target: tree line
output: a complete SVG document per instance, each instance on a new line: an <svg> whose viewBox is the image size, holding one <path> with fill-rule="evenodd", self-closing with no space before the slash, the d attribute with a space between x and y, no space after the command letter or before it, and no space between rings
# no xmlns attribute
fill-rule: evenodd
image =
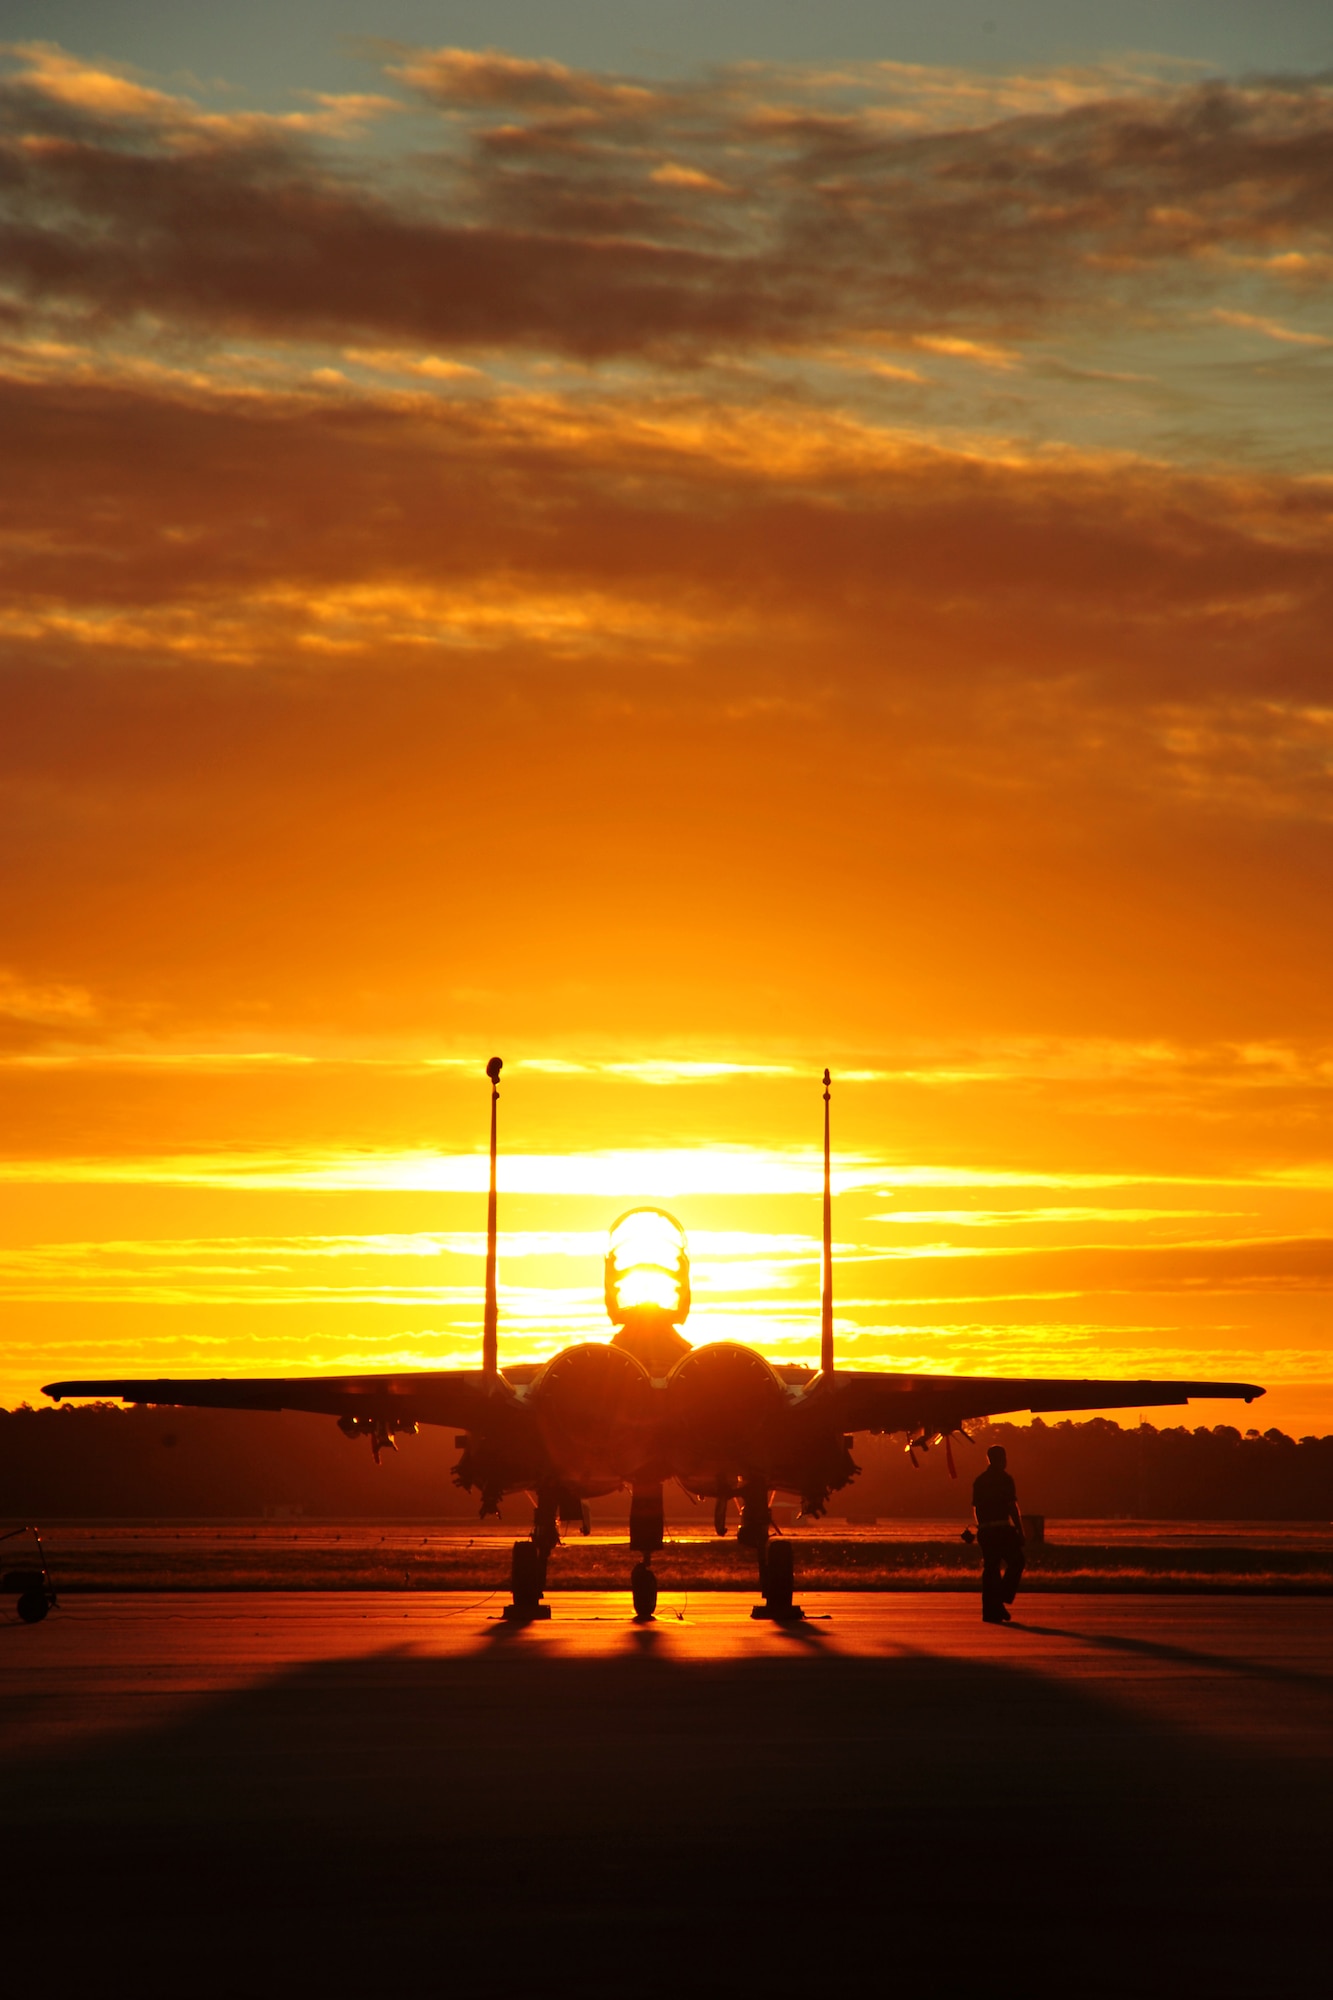
<svg viewBox="0 0 1333 2000"><path fill-rule="evenodd" d="M331 1420L300 1415L86 1405L0 1411L0 1516L6 1520L251 1519L299 1510L308 1516L347 1520L474 1519L477 1501L454 1486L450 1473L458 1455L452 1430L424 1429L376 1467L366 1441L345 1439ZM1333 1520L1333 1437L1294 1439L1277 1430L1241 1432L1232 1426L1155 1428L1096 1418L1085 1422L993 1424L976 1428L971 1442L952 1444L958 1480L949 1481L943 1447L934 1447L914 1468L899 1440L861 1436L854 1443L862 1475L830 1502L830 1516L966 1520L972 1479L984 1463L983 1445L999 1441L1008 1449L1023 1506L1052 1518ZM528 1513L521 1497L506 1504L506 1519L525 1527ZM617 1519L627 1504L622 1497L595 1508L599 1518ZM693 1519L688 1500L668 1501L673 1519Z"/></svg>
<svg viewBox="0 0 1333 2000"><path fill-rule="evenodd" d="M853 1450L864 1471L847 1497L847 1507L890 1517L931 1516L970 1504L970 1481L985 1464L983 1446L1004 1444L1023 1507L1055 1519L1333 1520L1333 1437L1293 1439L1277 1429L1242 1432L1233 1426L1157 1428L1148 1423L1125 1427L1104 1417L1084 1421L997 1423L974 1427L971 1444L952 1443L958 1482L951 1504L940 1479L942 1447L929 1453L930 1479L924 1462L915 1470L899 1441L857 1439Z"/></svg>

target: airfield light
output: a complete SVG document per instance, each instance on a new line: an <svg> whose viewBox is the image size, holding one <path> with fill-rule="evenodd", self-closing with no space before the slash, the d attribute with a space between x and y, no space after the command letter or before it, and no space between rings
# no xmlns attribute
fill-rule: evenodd
<svg viewBox="0 0 1333 2000"><path fill-rule="evenodd" d="M642 1208L629 1211L612 1226L606 1263L606 1305L613 1324L623 1325L632 1314L647 1311L663 1314L674 1326L683 1323L690 1309L689 1261L685 1234L679 1223L662 1209Z"/></svg>

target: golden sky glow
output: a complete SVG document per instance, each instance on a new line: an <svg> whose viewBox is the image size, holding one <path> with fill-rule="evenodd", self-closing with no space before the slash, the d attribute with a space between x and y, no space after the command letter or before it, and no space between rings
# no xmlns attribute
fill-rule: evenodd
<svg viewBox="0 0 1333 2000"><path fill-rule="evenodd" d="M835 1071L839 1345L849 1362L950 1371L1213 1373L1268 1383L1263 1422L1333 1430L1333 924L1329 214L1329 84L1181 55L799 60L777 50L639 69L565 49L380 46L265 93L238 49L235 76L116 55L73 2L0 55L0 418L8 468L0 496L0 1104L0 1401L62 1374L292 1370L478 1359L487 1055L503 1054L501 1353L524 1359L601 1332L604 1229L633 1202L665 1203L691 1233L694 1338L737 1337L808 1359L818 1347L820 1069Z"/></svg>

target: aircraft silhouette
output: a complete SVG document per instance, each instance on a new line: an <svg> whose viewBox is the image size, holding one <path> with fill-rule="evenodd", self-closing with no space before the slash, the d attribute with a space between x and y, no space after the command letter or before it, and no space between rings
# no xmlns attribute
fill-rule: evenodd
<svg viewBox="0 0 1333 2000"><path fill-rule="evenodd" d="M851 1446L856 1431L903 1434L910 1454L942 1442L953 1473L951 1438L969 1421L995 1415L1185 1404L1191 1397L1255 1399L1264 1389L1241 1383L930 1376L838 1369L834 1360L829 1071L824 1072L823 1280L820 1367L769 1361L750 1347L726 1340L694 1348L680 1331L690 1309L689 1258L684 1230L664 1209L630 1209L611 1226L604 1290L613 1339L572 1345L545 1362L498 1367L496 1153L500 1058L486 1065L491 1088L490 1173L481 1369L278 1379L64 1381L45 1387L50 1397L113 1397L131 1403L329 1414L348 1437L368 1437L375 1457L422 1424L455 1427L461 1454L453 1475L460 1488L479 1494L481 1518L497 1513L506 1494L527 1493L535 1506L531 1535L513 1544L509 1617L519 1622L550 1615L543 1601L548 1559L568 1524L590 1532L589 1501L630 1488L629 1546L638 1558L629 1580L636 1618L652 1617L658 1596L651 1561L664 1542L664 1483L674 1478L693 1499L712 1498L716 1532L723 1536L732 1502L739 1507L738 1541L756 1554L762 1602L752 1615L796 1619L792 1543L773 1539L772 1499L778 1491L799 1496L803 1514L814 1518L857 1474Z"/></svg>

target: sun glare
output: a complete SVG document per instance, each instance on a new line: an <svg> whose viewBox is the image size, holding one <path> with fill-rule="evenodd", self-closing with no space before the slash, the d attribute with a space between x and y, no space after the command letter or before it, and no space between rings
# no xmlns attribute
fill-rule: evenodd
<svg viewBox="0 0 1333 2000"><path fill-rule="evenodd" d="M689 1311L689 1262L685 1232L677 1221L660 1209L644 1208L631 1211L614 1222L610 1232L607 1265L607 1307L613 1322L620 1323L630 1312L647 1307L659 1308L679 1324Z"/></svg>
<svg viewBox="0 0 1333 2000"><path fill-rule="evenodd" d="M616 1282L616 1296L619 1306L625 1311L649 1306L672 1312L678 1305L680 1296L678 1283L670 1273L648 1266L639 1266L628 1271Z"/></svg>

